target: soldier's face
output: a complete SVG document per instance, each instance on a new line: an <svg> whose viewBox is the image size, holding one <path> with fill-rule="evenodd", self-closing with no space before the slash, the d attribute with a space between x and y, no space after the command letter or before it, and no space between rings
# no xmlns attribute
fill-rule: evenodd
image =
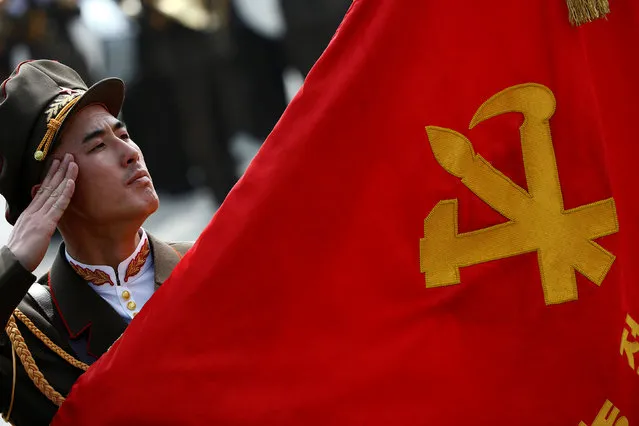
<svg viewBox="0 0 639 426"><path fill-rule="evenodd" d="M74 194L64 217L71 216L73 221L85 221L89 224L100 225L108 227L123 222L129 223L139 221L141 225L144 220L158 208L159 201L139 147L133 142L123 124L110 114L102 105L90 105L75 113L65 128L54 156L60 158L66 153L72 153L79 170Z"/></svg>

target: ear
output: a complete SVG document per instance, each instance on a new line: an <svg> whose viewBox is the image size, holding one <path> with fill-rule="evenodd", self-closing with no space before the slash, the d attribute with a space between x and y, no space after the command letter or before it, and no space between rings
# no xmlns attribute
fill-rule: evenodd
<svg viewBox="0 0 639 426"><path fill-rule="evenodd" d="M40 189L41 185L42 184L35 184L31 189L31 198L33 199L35 196L38 190Z"/></svg>

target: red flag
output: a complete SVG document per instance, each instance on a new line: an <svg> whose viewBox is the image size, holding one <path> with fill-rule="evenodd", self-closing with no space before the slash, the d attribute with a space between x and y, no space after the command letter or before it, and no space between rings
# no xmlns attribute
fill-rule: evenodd
<svg viewBox="0 0 639 426"><path fill-rule="evenodd" d="M337 34L247 172L190 252L113 348L80 378L53 425L167 424L266 425L564 425L633 424L639 421L639 294L635 267L639 230L636 178L639 140L634 126L639 118L639 3L633 0L614 0L609 18L572 28L564 1L429 1L355 0Z"/></svg>

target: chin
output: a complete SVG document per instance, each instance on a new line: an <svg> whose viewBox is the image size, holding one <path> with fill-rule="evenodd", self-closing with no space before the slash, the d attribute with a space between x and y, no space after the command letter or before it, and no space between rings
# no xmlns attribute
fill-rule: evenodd
<svg viewBox="0 0 639 426"><path fill-rule="evenodd" d="M146 214L149 215L153 213L158 210L159 206L159 198L155 190L151 190L145 194L145 196L142 201L142 207Z"/></svg>
<svg viewBox="0 0 639 426"><path fill-rule="evenodd" d="M143 195L138 195L131 199L124 208L126 212L124 216L139 217L144 217L144 221L149 216L158 210L159 206L159 198L153 188L148 188Z"/></svg>
<svg viewBox="0 0 639 426"><path fill-rule="evenodd" d="M153 202L150 202L149 205L148 215L150 215L154 213L158 210L159 206L159 199L156 194L156 196Z"/></svg>

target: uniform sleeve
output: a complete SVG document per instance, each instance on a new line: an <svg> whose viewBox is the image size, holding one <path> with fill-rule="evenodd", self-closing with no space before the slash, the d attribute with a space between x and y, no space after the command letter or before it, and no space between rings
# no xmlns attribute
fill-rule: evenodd
<svg viewBox="0 0 639 426"><path fill-rule="evenodd" d="M36 279L34 275L23 267L12 252L5 245L0 250L0 320L3 325L0 336L0 412L5 413L8 408L11 392L12 374L13 368L10 354L11 346L5 333L4 328L12 312L18 305Z"/></svg>
<svg viewBox="0 0 639 426"><path fill-rule="evenodd" d="M6 415L10 401L12 388L13 368L11 356L11 344L4 330L0 335L0 411L3 417ZM6 424L0 421L0 425Z"/></svg>
<svg viewBox="0 0 639 426"><path fill-rule="evenodd" d="M36 277L22 266L13 253L4 245L0 250L0 323L3 324L3 330L11 314L26 294L29 288L35 281Z"/></svg>

